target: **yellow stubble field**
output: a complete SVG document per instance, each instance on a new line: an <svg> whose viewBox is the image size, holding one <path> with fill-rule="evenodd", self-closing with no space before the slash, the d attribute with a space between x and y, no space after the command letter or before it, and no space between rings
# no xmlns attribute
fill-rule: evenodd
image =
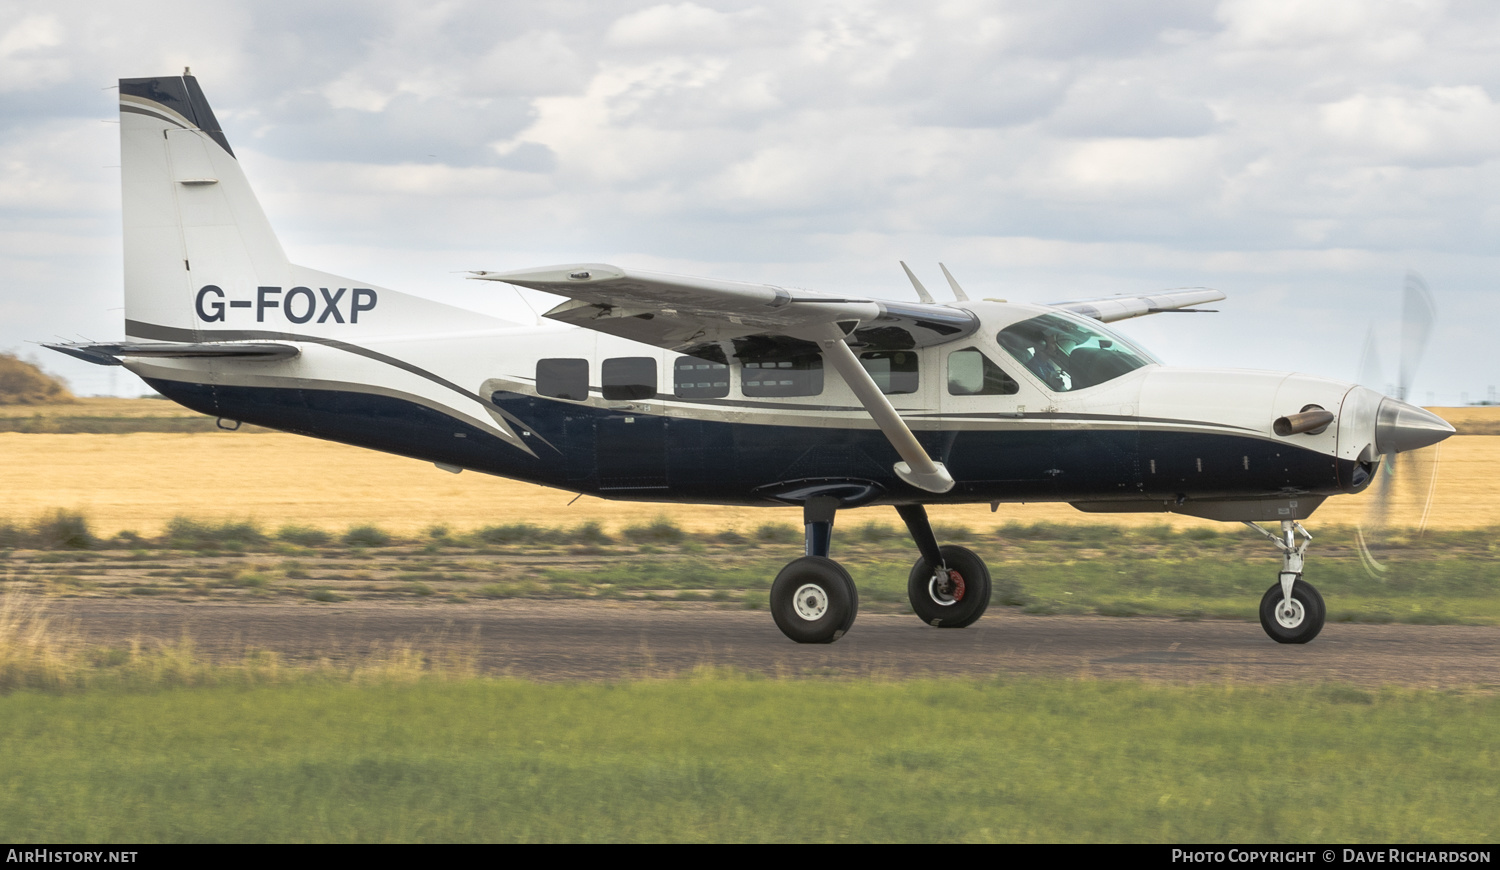
<svg viewBox="0 0 1500 870"><path fill-rule="evenodd" d="M57 507L85 511L97 533L109 534L126 529L152 535L179 513L201 519L252 519L272 528L288 522L334 529L370 522L396 532L413 533L438 523L457 530L515 522L564 527L594 520L613 530L664 515L690 531L751 530L765 522L801 523L798 509L675 505L609 501L475 473L450 474L424 462L291 435L232 433L190 434L141 433L116 435L0 433L0 518L23 520ZM1428 522L1433 527L1470 528L1500 524L1500 437L1458 435L1441 445L1436 492ZM932 508L933 519L984 529L1009 521L1036 522L1196 525L1206 521L1168 514L1084 514L1064 504L1004 505L994 514L986 504ZM1366 516L1366 496L1333 497L1313 518L1317 524L1356 524ZM1449 420L1500 424L1500 408L1436 409ZM870 521L898 523L891 507L873 507L841 514L840 525ZM1416 520L1421 493L1399 491L1393 518Z"/></svg>

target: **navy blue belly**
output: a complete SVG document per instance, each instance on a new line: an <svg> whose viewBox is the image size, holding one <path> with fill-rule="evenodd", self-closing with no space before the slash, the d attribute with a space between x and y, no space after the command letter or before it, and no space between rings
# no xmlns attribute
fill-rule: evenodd
<svg viewBox="0 0 1500 870"><path fill-rule="evenodd" d="M854 481L868 483L871 503L907 502L1076 501L1105 499L1274 497L1290 491L1328 495L1342 491L1334 458L1267 440L1217 433L1144 432L1131 429L974 430L915 433L931 456L945 463L958 485L940 496L909 488L891 472L899 457L878 430L750 424L648 415L499 392L492 399L522 425L514 426L536 455L529 455L487 431L420 404L398 397L341 391L204 385L149 379L160 393L203 413L425 460L612 498L656 501L767 504L779 493L820 482Z"/></svg>

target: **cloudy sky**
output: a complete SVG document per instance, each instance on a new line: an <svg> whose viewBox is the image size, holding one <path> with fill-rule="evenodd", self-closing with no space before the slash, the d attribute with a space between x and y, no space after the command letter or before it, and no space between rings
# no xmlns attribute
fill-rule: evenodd
<svg viewBox="0 0 1500 870"><path fill-rule="evenodd" d="M1412 392L1423 403L1483 399L1500 381L1494 338L1500 313L1500 5L1490 2L1231 0L1227 2L616 2L286 2L0 2L0 347L34 356L86 394L142 389L129 374L71 362L28 341L122 336L116 78L195 72L293 260L305 265L504 313L524 304L510 291L463 281L456 271L593 261L892 298L915 298L896 262L905 258L932 287L943 285L936 263L943 260L973 295L1045 301L1210 285L1230 294L1219 314L1150 317L1123 326L1170 364L1292 369L1353 380L1372 325L1394 381L1403 275L1420 272L1438 299L1438 328Z"/></svg>

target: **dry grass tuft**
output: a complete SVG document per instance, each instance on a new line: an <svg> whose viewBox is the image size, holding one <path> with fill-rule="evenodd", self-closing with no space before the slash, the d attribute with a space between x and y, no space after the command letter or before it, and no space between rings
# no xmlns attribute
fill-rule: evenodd
<svg viewBox="0 0 1500 870"><path fill-rule="evenodd" d="M216 661L200 656L190 636L167 642L136 638L120 648L89 645L74 626L49 616L41 599L15 592L0 595L0 694L29 690L53 692L98 688L152 689L220 685L261 685L313 681L366 685L437 680L472 679L480 674L475 649L459 649L434 657L405 644L373 649L366 655L342 663L324 659L309 665L289 665L275 652L251 649L232 660Z"/></svg>
<svg viewBox="0 0 1500 870"><path fill-rule="evenodd" d="M45 615L42 605L34 598L12 593L0 596L0 692L9 692L21 689L59 689L69 685L77 665L76 647L69 633L63 630Z"/></svg>

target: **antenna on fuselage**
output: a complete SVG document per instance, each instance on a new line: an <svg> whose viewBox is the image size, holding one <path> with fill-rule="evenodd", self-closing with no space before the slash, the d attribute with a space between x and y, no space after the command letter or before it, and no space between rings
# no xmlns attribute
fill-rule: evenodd
<svg viewBox="0 0 1500 870"><path fill-rule="evenodd" d="M940 268L954 293L956 300L965 302L970 300L966 293L960 286L943 263L939 262Z"/></svg>
<svg viewBox="0 0 1500 870"><path fill-rule="evenodd" d="M935 300L918 279L904 261L898 261L913 285L918 295L921 302L927 304L935 304Z"/></svg>

